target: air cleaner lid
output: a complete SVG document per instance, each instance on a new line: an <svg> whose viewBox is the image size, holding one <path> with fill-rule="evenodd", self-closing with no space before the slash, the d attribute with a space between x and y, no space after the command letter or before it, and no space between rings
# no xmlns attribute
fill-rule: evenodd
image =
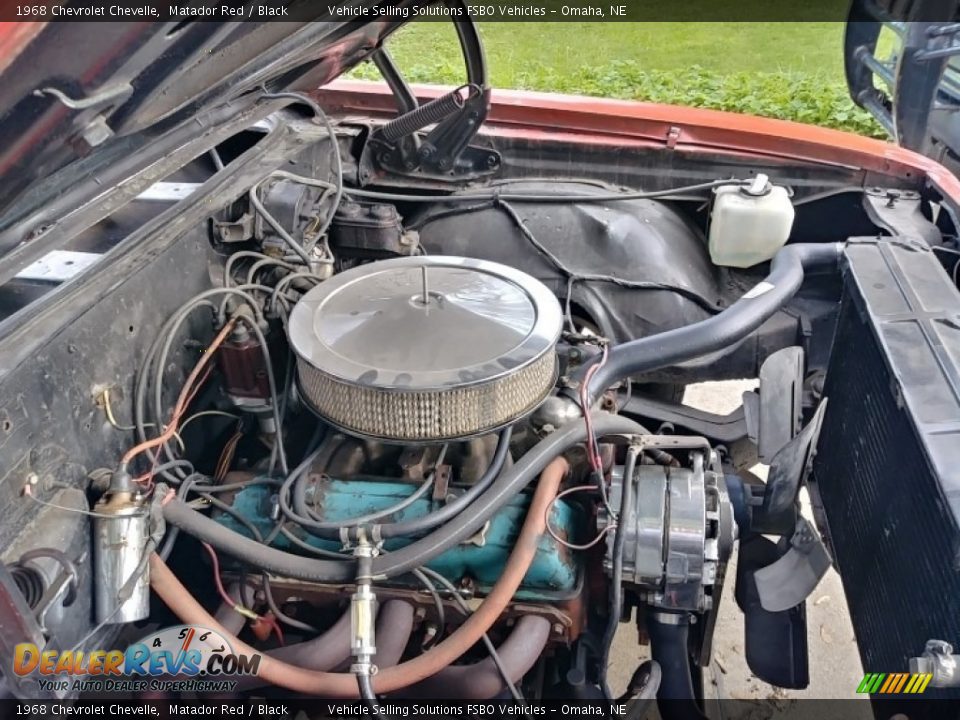
<svg viewBox="0 0 960 720"><path fill-rule="evenodd" d="M562 313L557 299L545 285L524 273L504 265L476 259L444 256L391 259L360 266L334 276L307 293L293 309L288 334L297 356L322 372L347 383L387 390L433 390L479 384L506 376L552 351L562 329Z"/></svg>

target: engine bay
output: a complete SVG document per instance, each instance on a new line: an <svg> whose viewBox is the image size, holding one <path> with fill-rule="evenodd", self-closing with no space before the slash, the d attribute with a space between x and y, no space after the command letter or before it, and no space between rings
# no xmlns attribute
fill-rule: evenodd
<svg viewBox="0 0 960 720"><path fill-rule="evenodd" d="M614 700L606 676L618 624L633 621L649 652L622 699L670 699L663 716L698 710L721 594L733 591L746 618L746 657L756 676L781 687L804 687L808 680L803 603L838 555L811 471L828 408L824 384L837 344L845 252L858 243L934 269L948 293L955 231L952 209L911 180L869 177L884 188L865 189L849 168L730 156L664 156L638 180L642 148L613 164L607 147L481 135L474 153L496 173L444 186L432 174L393 173L421 116L401 126L330 117L311 97L265 94L211 135L210 152L190 150L116 211L89 211L60 258L84 266L51 281L35 266L0 285L4 499L2 592L16 599L23 635L39 647L88 648L178 624L208 628L263 658L257 676L240 676L235 696L566 698ZM687 384L734 378L759 378L759 386L728 416L697 411L681 403ZM813 496L816 525L799 513L799 491L806 485ZM38 691L12 674L7 685L16 697ZM364 178L370 153L379 153L377 176ZM766 483L749 471L757 462L771 466ZM755 221L761 229L753 241L742 228ZM736 576L726 567L739 545ZM718 230L722 213L737 231Z"/></svg>

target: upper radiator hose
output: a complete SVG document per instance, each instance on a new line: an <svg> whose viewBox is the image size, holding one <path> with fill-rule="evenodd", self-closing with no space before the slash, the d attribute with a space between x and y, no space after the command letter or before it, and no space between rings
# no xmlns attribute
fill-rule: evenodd
<svg viewBox="0 0 960 720"><path fill-rule="evenodd" d="M806 272L814 270L836 270L844 243L788 244L773 257L768 276L722 312L702 321L618 345L611 349L604 365L594 373L587 391L590 405L608 388L619 380L695 359L729 347L743 340L786 304L800 288ZM582 382L592 363L580 367L573 378Z"/></svg>

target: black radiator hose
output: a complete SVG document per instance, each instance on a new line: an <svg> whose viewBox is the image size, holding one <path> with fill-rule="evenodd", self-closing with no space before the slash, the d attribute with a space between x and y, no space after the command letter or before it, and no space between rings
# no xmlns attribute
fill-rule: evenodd
<svg viewBox="0 0 960 720"><path fill-rule="evenodd" d="M473 535L495 514L539 475L550 462L567 450L585 440L586 432L584 422L572 422L547 436L532 448L512 467L500 474L487 490L474 500L469 509L421 539L373 560L372 573L375 579L400 575L419 567ZM348 556L342 560L326 560L297 555L270 547L230 529L191 508L188 504L171 495L162 504L165 520L171 525L210 544L218 550L255 567L290 578L325 583L352 582L356 574L355 564ZM649 434L649 430L627 418L600 412L592 414L592 425L595 436Z"/></svg>
<svg viewBox="0 0 960 720"><path fill-rule="evenodd" d="M706 720L704 715L697 704L693 686L688 645L689 619L684 615L653 612L648 615L647 622L647 630L650 640L652 659L659 664L661 671L661 678L657 696L660 714L664 720Z"/></svg>
<svg viewBox="0 0 960 720"><path fill-rule="evenodd" d="M608 388L621 380L698 358L730 347L743 340L785 305L799 289L808 271L835 271L838 267L843 243L810 243L784 246L772 259L768 275L727 309L702 321L614 346L609 352L606 362L595 373L587 390L590 406ZM573 379L582 381L593 362L579 368Z"/></svg>

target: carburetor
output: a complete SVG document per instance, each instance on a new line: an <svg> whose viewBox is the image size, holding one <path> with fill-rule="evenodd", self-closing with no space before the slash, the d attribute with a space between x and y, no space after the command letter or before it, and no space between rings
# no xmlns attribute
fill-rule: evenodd
<svg viewBox="0 0 960 720"><path fill-rule="evenodd" d="M620 509L618 521L623 527L623 584L634 587L644 602L657 608L676 611L704 612L712 610L735 537L733 511L714 452L704 438L650 435L638 437L638 450L690 450L689 468L658 464L636 464L632 478L625 478L623 468L614 473L610 491L610 506ZM615 537L608 532L604 568L608 575L612 574ZM624 482L632 482L632 492L627 493L627 504L623 506ZM611 521L601 512L599 522L603 528Z"/></svg>

